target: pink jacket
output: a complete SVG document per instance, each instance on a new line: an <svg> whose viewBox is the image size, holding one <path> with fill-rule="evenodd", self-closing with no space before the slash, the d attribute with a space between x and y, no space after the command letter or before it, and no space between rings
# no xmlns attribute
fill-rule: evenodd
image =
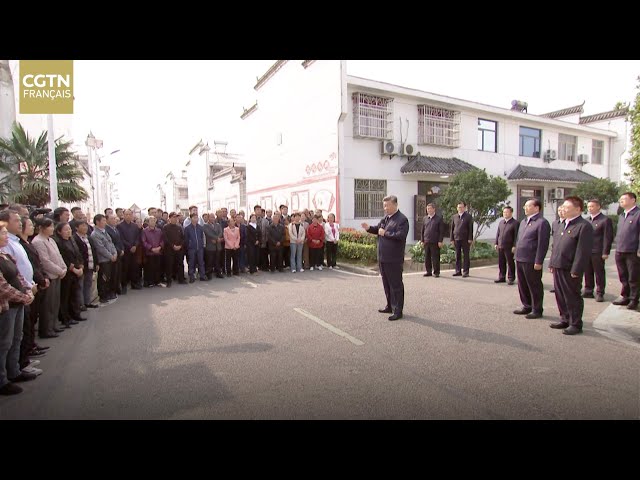
<svg viewBox="0 0 640 480"><path fill-rule="evenodd" d="M223 233L225 244L225 249L234 249L239 248L240 244L240 229L236 226L232 231L228 226L224 229Z"/></svg>

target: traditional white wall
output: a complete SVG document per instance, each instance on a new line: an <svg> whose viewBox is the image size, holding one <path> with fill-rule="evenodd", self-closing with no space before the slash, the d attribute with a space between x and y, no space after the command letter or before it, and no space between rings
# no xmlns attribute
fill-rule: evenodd
<svg viewBox="0 0 640 480"><path fill-rule="evenodd" d="M324 214L336 213L339 218L336 183L335 179L338 173L338 121L340 114L340 94L341 88L340 61L316 61L305 69L299 60L290 60L256 92L258 105L257 110L244 119L245 130L250 139L246 157L247 173L247 196L249 205L261 204L263 207L284 204L290 207L296 203L300 208L324 208Z"/></svg>

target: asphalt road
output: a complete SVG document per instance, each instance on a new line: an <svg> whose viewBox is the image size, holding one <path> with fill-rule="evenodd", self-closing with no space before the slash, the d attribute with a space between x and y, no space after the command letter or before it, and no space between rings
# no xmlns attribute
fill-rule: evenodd
<svg viewBox="0 0 640 480"><path fill-rule="evenodd" d="M519 306L517 286L495 285L496 267L472 269L470 278L451 277L450 271L437 278L425 278L416 273L405 275L406 302L404 319L392 323L376 310L385 304L380 278L333 271L249 275L131 292L112 305L88 313L90 318L55 339L38 341L53 348L40 361L44 373L34 381L21 384L26 391L19 395L0 398L0 419L640 419L640 349L603 336L590 327L595 317L609 305L586 300L584 334L570 337L547 326L558 317L553 294L549 294L551 275L545 272L545 319L529 320L511 313ZM608 300L614 299L619 289L611 261Z"/></svg>

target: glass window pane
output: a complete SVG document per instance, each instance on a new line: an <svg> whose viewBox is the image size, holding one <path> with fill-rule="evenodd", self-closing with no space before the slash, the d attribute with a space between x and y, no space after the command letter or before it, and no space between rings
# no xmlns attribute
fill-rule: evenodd
<svg viewBox="0 0 640 480"><path fill-rule="evenodd" d="M484 134L484 150L486 151L495 152L496 150L496 136L495 132L489 131L485 131Z"/></svg>
<svg viewBox="0 0 640 480"><path fill-rule="evenodd" d="M496 127L496 122L487 120L479 119L478 123L480 128L484 129L489 130L495 131Z"/></svg>
<svg viewBox="0 0 640 480"><path fill-rule="evenodd" d="M483 132L482 130L478 130L478 150L483 150Z"/></svg>

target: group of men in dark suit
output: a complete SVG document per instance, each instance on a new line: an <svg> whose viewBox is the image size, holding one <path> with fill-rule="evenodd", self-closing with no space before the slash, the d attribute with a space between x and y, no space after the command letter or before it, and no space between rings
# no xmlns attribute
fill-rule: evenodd
<svg viewBox="0 0 640 480"><path fill-rule="evenodd" d="M503 217L499 223L494 246L499 256L499 276L495 283L514 285L517 273L519 295L523 306L513 312L529 319L542 318L544 291L542 281L543 263L551 241L552 249L549 270L553 275L556 300L561 319L551 324L550 328L561 329L565 335L574 335L582 332L583 298L593 298L602 303L606 285L605 262L610 254L613 241L613 223L601 210L601 202L595 198L587 203L589 218L582 218L584 203L580 197L568 196L558 210L560 219L551 226L541 213L542 203L536 198L529 199L524 205L525 217L519 224L513 217L513 208L508 206L503 209ZM378 255L387 304L380 313L393 313L389 320L401 319L404 302L404 289L402 281L402 268L409 220L397 210L397 197L391 196L384 199L385 218L375 227L363 223L362 227L370 233L378 234ZM636 195L628 191L621 196L620 203L625 212L619 217L616 258L620 281L623 285L620 298L614 301L614 305L625 305L629 309L637 309L640 298L640 210L636 205ZM428 203L421 234L425 252L425 277L440 277L440 250L443 245L446 227L442 216L437 214L435 204ZM456 270L454 276L469 277L469 252L473 239L473 222L464 202L460 202L451 220L450 237L456 248ZM581 293L583 276L586 289Z"/></svg>

